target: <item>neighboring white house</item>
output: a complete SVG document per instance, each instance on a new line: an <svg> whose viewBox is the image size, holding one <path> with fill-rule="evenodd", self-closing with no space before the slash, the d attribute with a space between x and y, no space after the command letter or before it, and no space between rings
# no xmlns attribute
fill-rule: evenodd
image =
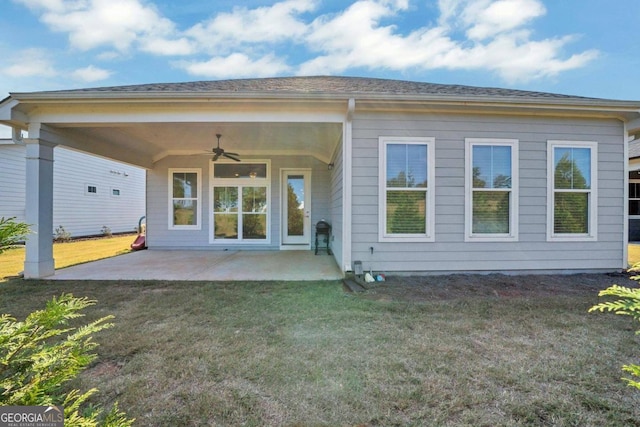
<svg viewBox="0 0 640 427"><path fill-rule="evenodd" d="M33 196L28 205L39 228L51 227L49 207L52 146L66 146L147 168L147 244L150 249L215 250L309 250L313 247L314 224L323 219L332 225L331 252L343 272L361 264L365 270L405 273L472 271L529 272L614 271L626 268L628 225L627 199L629 135L640 135L640 101L618 101L524 91L365 78L319 76L157 84L12 94L0 103L0 123L28 133L27 187ZM26 278L54 275L51 241L34 234L27 243ZM241 163L218 154L216 133L221 135L220 147L240 157Z"/></svg>
<svg viewBox="0 0 640 427"><path fill-rule="evenodd" d="M112 233L131 232L137 227L140 217L145 215L145 199L146 171L141 168L59 147L54 149L53 202L53 229L61 226L73 237L103 234L103 227L107 227ZM25 205L26 201L26 148L24 144L17 144L10 140L0 140L0 217L15 217L21 221L26 221Z"/></svg>

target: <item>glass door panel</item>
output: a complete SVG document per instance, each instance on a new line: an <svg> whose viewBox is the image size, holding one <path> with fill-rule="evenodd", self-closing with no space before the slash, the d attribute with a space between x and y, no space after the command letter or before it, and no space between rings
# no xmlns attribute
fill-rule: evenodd
<svg viewBox="0 0 640 427"><path fill-rule="evenodd" d="M282 176L283 212L283 230L282 243L285 245L309 245L311 232L310 227L310 176L311 172L307 170L284 170Z"/></svg>

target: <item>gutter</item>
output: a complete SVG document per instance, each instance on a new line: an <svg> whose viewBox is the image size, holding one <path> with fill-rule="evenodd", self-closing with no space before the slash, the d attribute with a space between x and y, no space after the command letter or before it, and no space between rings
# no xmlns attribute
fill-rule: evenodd
<svg viewBox="0 0 640 427"><path fill-rule="evenodd" d="M232 99L279 100L285 99L296 100L324 100L347 101L352 98L361 101L394 101L417 102L487 103L496 103L534 105L555 105L597 107L607 106L612 108L631 109L636 109L640 111L640 101L611 100L607 99L571 97L543 97L472 95L461 96L457 95L404 94L329 92L242 92L228 91L220 92L180 91L118 92L97 91L61 92L32 92L14 93L0 102L0 106L10 99L21 101L76 101L89 100L93 101L102 100L136 100L145 101L166 99L171 100L183 99L188 100Z"/></svg>
<svg viewBox="0 0 640 427"><path fill-rule="evenodd" d="M397 94L377 94L361 93L356 96L348 93L232 92L158 92L132 93L92 91L88 92L58 93L53 92L41 93L15 93L0 103L0 109L13 103L18 111L31 106L101 104L105 106L123 103L134 105L167 103L180 104L253 102L257 104L264 103L301 102L334 105L339 108L351 99L355 99L361 111L382 111L395 110L422 111L433 109L450 108L453 112L476 109L478 113L489 112L482 109L490 109L503 114L530 114L537 110L546 115L570 114L614 118L630 124L629 129L631 135L640 134L640 126L635 126L640 120L640 101L624 101L584 98L545 98L527 97L453 96Z"/></svg>

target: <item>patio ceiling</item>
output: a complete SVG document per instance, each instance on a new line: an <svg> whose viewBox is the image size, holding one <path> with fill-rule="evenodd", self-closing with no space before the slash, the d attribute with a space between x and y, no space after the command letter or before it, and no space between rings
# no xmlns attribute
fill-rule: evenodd
<svg viewBox="0 0 640 427"><path fill-rule="evenodd" d="M129 123L95 124L81 123L57 124L47 126L59 136L58 142L80 150L113 158L146 167L168 156L175 155L196 155L209 153L217 143L216 134L221 134L220 146L228 151L239 153L241 157L292 155L310 155L326 163L330 162L332 156L342 137L342 123L260 122L216 122L204 123L182 122L165 122L163 123ZM100 147L108 147L109 153L105 153Z"/></svg>
<svg viewBox="0 0 640 427"><path fill-rule="evenodd" d="M155 162L172 155L192 155L206 153L216 145L216 134L222 134L221 147L244 157L310 155L328 164L343 136L343 124L346 120L347 102L333 100L233 99L193 98L185 97L171 98L144 96L134 99L113 99L104 94L80 99L59 97L45 93L44 99L6 100L0 109L0 119L18 129L28 130L29 138L36 139L147 168L153 168Z"/></svg>

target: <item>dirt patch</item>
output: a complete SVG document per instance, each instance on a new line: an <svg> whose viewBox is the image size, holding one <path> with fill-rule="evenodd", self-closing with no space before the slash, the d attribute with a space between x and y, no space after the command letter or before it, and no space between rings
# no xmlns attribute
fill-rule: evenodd
<svg viewBox="0 0 640 427"><path fill-rule="evenodd" d="M95 365L87 370L87 374L93 377L113 377L117 375L125 364L123 362L107 361L103 361L105 362L100 362Z"/></svg>
<svg viewBox="0 0 640 427"><path fill-rule="evenodd" d="M638 287L638 283L630 278L638 273L628 273L596 274L546 275L458 274L435 276L389 276L386 281L365 284L367 289L362 297L379 300L414 301L414 302L440 300L474 298L528 298L562 296L576 296L597 295L599 291L615 284L628 287Z"/></svg>

